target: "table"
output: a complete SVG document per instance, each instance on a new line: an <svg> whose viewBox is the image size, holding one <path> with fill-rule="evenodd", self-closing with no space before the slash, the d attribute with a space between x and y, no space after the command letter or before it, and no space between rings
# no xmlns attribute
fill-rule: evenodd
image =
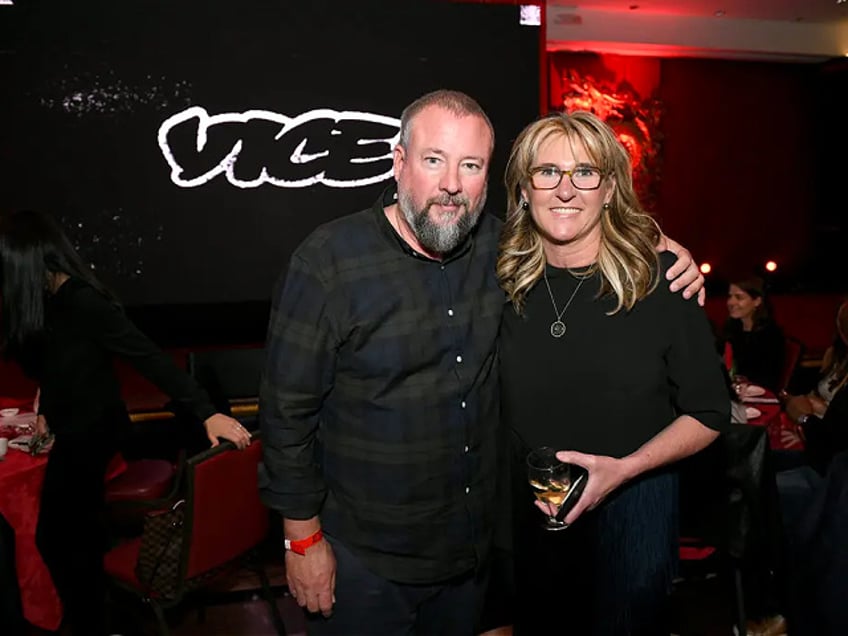
<svg viewBox="0 0 848 636"><path fill-rule="evenodd" d="M4 460L0 464L0 513L15 530L15 556L24 617L32 624L43 629L54 631L61 625L62 607L49 573L37 549L35 542L35 533L38 516L40 494L47 461L47 455L34 456L10 447Z"/></svg>
<svg viewBox="0 0 848 636"><path fill-rule="evenodd" d="M758 417L747 421L749 425L766 427L768 436L769 446L772 450L801 450L797 445L787 445L781 438L781 431L792 424L782 411L782 407L774 393L766 389L764 394L757 396L753 400L773 400L773 403L753 401L749 397L742 400L746 406L757 408L762 414Z"/></svg>
<svg viewBox="0 0 848 636"><path fill-rule="evenodd" d="M52 631L58 630L62 620L62 606L48 570L42 559L35 542L35 535L38 518L41 490L46 470L47 454L33 456L27 452L10 447L4 460L0 462L0 513L15 532L15 560L24 618L36 627ZM127 467L123 458L119 453L108 465L105 477L107 481L121 474ZM32 420L35 414L25 413L13 418L2 418L4 424L17 424L19 419Z"/></svg>

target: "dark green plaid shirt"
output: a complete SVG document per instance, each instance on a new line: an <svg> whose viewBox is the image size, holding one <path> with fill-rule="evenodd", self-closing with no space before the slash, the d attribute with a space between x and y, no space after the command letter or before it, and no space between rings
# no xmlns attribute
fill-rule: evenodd
<svg viewBox="0 0 848 636"><path fill-rule="evenodd" d="M429 584L472 571L488 548L493 524L498 416L496 338L505 297L496 282L495 265L500 221L484 213L469 239L441 263L414 253L392 228L382 209L392 201L393 190L387 190L371 209L333 221L317 229L295 252L273 305L267 345L267 363L260 395L260 417L265 452L259 480L264 501L286 517L303 520L319 514L324 531L349 547L377 574L400 582Z"/></svg>

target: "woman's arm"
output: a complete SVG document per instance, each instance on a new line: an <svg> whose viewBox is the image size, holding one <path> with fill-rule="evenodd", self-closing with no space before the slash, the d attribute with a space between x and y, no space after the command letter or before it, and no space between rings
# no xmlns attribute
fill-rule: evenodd
<svg viewBox="0 0 848 636"><path fill-rule="evenodd" d="M629 455L621 458L583 454L572 451L562 451L556 454L561 461L578 464L590 471L587 485L579 501L566 517L566 522L570 523L577 519L583 511L597 506L613 491L638 475L686 457L708 446L730 422L730 398L721 370L721 361L714 347L712 332L703 308L659 287L654 293L659 295L650 309L657 313L657 323L667 339L666 347L662 353L668 385L672 388L672 399L678 415L662 430ZM625 420L620 426L629 425Z"/></svg>
<svg viewBox="0 0 848 636"><path fill-rule="evenodd" d="M588 455L571 451L561 451L556 454L560 461L580 465L589 471L590 478L582 496L578 502L565 518L566 523L572 523L586 510L591 510L601 503L609 494L627 482L643 473L684 458L697 452L709 445L719 435L718 431L708 428L692 417L684 415L674 420L671 424L635 452L620 459L606 456Z"/></svg>
<svg viewBox="0 0 848 636"><path fill-rule="evenodd" d="M211 445L216 446L219 438L230 440L240 448L244 448L250 443L250 434L236 419L217 412L207 394L187 372L177 366L172 357L163 351L131 322L124 311L92 288L86 286L76 291L76 309L83 313L85 327L93 340L108 351L129 361L132 366L176 402L180 403L202 421Z"/></svg>

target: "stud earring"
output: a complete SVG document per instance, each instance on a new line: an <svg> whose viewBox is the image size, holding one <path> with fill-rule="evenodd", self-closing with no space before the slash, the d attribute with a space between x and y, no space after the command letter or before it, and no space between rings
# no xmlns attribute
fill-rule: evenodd
<svg viewBox="0 0 848 636"><path fill-rule="evenodd" d="M609 211L611 206L610 205L609 203L605 203L602 205L602 209L605 211Z"/></svg>
<svg viewBox="0 0 848 636"><path fill-rule="evenodd" d="M521 208L526 211L527 210L529 209L529 202L523 199L521 201Z"/></svg>

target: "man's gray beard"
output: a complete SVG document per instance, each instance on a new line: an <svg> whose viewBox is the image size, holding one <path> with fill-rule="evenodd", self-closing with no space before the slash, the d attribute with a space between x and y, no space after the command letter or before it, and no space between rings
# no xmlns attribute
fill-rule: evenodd
<svg viewBox="0 0 848 636"><path fill-rule="evenodd" d="M438 254L446 254L458 247L476 225L486 201L486 193L485 188L481 197L474 209L469 209L467 197L461 196L449 196L428 199L422 210L415 210L414 203L410 194L398 192L398 205L419 243L428 251ZM457 211L459 217L455 222L442 224L438 224L432 221L429 215L429 209L432 204L449 205L461 205L466 209Z"/></svg>

